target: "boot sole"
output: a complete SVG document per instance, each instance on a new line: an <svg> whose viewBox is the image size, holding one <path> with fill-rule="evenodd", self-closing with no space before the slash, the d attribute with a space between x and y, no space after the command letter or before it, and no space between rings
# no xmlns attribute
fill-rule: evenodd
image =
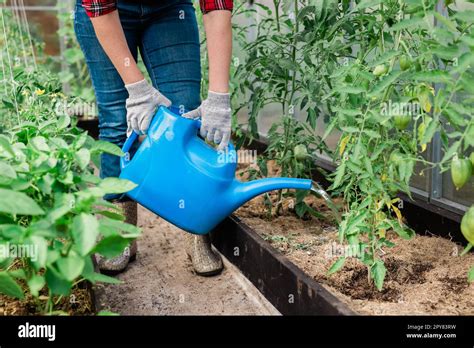
<svg viewBox="0 0 474 348"><path fill-rule="evenodd" d="M220 268L220 269L207 272L199 272L194 269L194 267L193 266L193 270L197 275L205 277L209 277L217 275L221 273L224 269L224 267ZM188 254L186 252L189 261L192 263L192 257Z"/></svg>
<svg viewBox="0 0 474 348"><path fill-rule="evenodd" d="M100 273L109 276L116 276L122 273L127 270L129 264L132 262L136 261L137 257L137 255L135 254L130 257L129 262L125 268L121 270L100 270Z"/></svg>
<svg viewBox="0 0 474 348"><path fill-rule="evenodd" d="M222 269L206 272L199 272L195 271L196 274L200 276L207 277L209 277L217 275L221 273L222 273L223 269L222 267Z"/></svg>

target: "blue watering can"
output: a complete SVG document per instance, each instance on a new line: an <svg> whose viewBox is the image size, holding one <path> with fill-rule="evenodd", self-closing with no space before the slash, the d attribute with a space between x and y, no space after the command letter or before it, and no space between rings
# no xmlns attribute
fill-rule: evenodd
<svg viewBox="0 0 474 348"><path fill-rule="evenodd" d="M175 108L168 108L160 106L150 125L145 138L131 159L130 151L138 136L135 132L128 138L123 147L125 155L121 159L121 178L131 180L139 186L127 193L129 197L181 229L194 234L206 234L241 205L256 196L272 190L288 188L308 190L312 187L312 181L308 179L282 178L270 178L247 182L241 182L235 179L237 156L234 146L230 143L227 153L236 155L229 161L229 156L224 156L198 136L201 120L192 120L180 116Z"/></svg>

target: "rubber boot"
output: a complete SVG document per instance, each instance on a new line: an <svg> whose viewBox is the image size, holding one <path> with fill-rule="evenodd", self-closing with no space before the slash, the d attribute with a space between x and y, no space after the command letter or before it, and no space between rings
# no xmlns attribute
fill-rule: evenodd
<svg viewBox="0 0 474 348"><path fill-rule="evenodd" d="M223 263L220 255L212 250L210 239L209 235L195 235L188 233L186 235L186 251L188 256L191 260L195 271L198 275L205 276L211 276L219 274L223 269Z"/></svg>
<svg viewBox="0 0 474 348"><path fill-rule="evenodd" d="M112 275L120 273L124 271L130 262L136 260L137 248L137 243L135 239L129 246L127 246L121 254L113 258L108 259L100 255L96 255L98 266L102 273ZM122 210L125 217L125 222L137 226L137 216L138 212L137 203L132 201L127 201L125 202L119 202L114 204Z"/></svg>

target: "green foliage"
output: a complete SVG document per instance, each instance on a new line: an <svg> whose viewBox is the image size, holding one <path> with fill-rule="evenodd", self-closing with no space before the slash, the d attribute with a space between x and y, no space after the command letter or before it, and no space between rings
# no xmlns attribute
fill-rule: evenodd
<svg viewBox="0 0 474 348"><path fill-rule="evenodd" d="M267 160L274 160L281 169L281 175L285 177L289 177L310 178L314 169L314 156L309 154L308 147L314 154L316 151L323 152L328 151L320 137L314 135L309 127L306 123L298 121L291 117L282 117L280 121L273 124L268 134L269 145L263 157ZM295 211L301 218L308 213L320 218L321 216L304 202L304 198L310 193L303 191L296 193ZM283 195L282 190L278 193L280 198L277 204L277 212L281 211L281 199ZM295 195L293 192L286 192L285 196ZM270 204L269 209L273 208Z"/></svg>
<svg viewBox="0 0 474 348"><path fill-rule="evenodd" d="M341 240L367 251L358 258L370 267L370 274L377 288L381 289L386 272L379 254L381 249L386 246L386 230L392 230L404 238L410 238L413 232L405 226L395 195L400 191L410 194L409 184L417 162L428 167L438 165L445 170L456 153L467 149L471 144L466 135L474 124L472 113L472 98L457 100L453 96L468 93L474 81L469 65L474 57L463 38L471 38L473 33L469 25L451 10L448 18L441 17L435 12L437 1L424 1L422 7L414 7L412 2L402 2L389 1L365 9L359 8L347 15L346 19L350 20L358 38L367 38L356 42L362 47L356 58L334 72L330 78L332 84L340 87L326 96L336 106L328 129L340 129L342 133L337 155L334 159L338 165L331 188L335 193L343 195L348 207L339 231ZM420 106L411 114L413 127L406 130L397 123L397 113L387 113L386 107L388 103L395 104L410 103ZM439 164L424 161L423 153L437 131L441 134L445 155ZM442 24L435 27L432 20L434 15ZM349 90L354 86L365 86L359 90ZM407 59L418 63L407 65ZM381 64L387 70L380 73ZM375 77L369 77L372 67ZM399 14L397 19L392 18L394 13ZM367 32L367 25L373 29Z"/></svg>
<svg viewBox="0 0 474 348"><path fill-rule="evenodd" d="M418 164L423 170L438 166L443 171L449 169L452 160L474 146L473 88L474 84L473 62L474 34L472 12L457 12L446 2L448 17L443 17L437 11L438 0L415 1L354 1L297 1L291 2L274 0L275 10L256 3L261 20L256 26L257 39L245 46L249 56L246 63L239 66L238 73L241 94L250 96L241 107L249 107L248 127L251 137L258 137L257 118L260 111L269 104L280 104L283 115L293 115L295 109L307 113L306 126L308 134L315 134L317 117L323 118L327 123L324 141L335 131L342 133L332 161L338 166L332 177L331 193L344 197L346 208L339 229L339 240L362 252L357 257L368 269L370 277L378 289L382 288L386 272L381 256L384 248L392 246L387 232L391 231L408 240L414 233L403 223L402 204L396 197L399 191L410 194L410 181ZM309 176L288 153L297 143L287 146L285 127L274 126L269 134L270 149L266 159L276 159L284 168L283 175ZM436 133L440 135L444 156L437 164L425 160L426 151ZM309 148L312 140L297 137L292 140ZM344 261L340 260L331 268L331 273L341 268Z"/></svg>
<svg viewBox="0 0 474 348"><path fill-rule="evenodd" d="M33 121L24 121L12 130L1 136L6 138L13 154L4 149L0 150L0 161L10 169L0 173L0 193L3 198L0 205L0 243L7 245L28 245L33 255L23 258L22 263L30 293L38 297L39 290L46 286L51 296L56 295L67 295L75 282L85 279L95 282L97 276L91 269L91 256L95 251L107 256L120 253L139 232L137 228L124 223L120 212L113 214L102 214L101 219L97 219L97 215L109 207L109 203L103 201L102 196L107 193L125 192L136 187L131 182L115 178L102 180L98 179L91 183L92 169L86 161L99 148L91 138L74 127L58 127L61 120L50 122L46 119L39 118ZM5 275L3 279L4 286L0 290L8 295L12 294L12 287ZM15 259L1 260L6 273L16 264ZM105 238L100 243L96 242L101 238Z"/></svg>
<svg viewBox="0 0 474 348"><path fill-rule="evenodd" d="M86 102L91 103L95 101L95 98L90 76L86 64L84 55L76 39L74 28L74 24L73 17L69 8L70 6L69 2L66 1L62 2L58 2L58 20L60 24L60 28L57 33L62 40L65 47L63 54L62 70L58 75L61 83L67 84L69 90L67 94L80 99Z"/></svg>
<svg viewBox="0 0 474 348"><path fill-rule="evenodd" d="M0 257L0 293L22 299L26 290L40 303L39 296L46 295L48 299L43 309L43 313L54 313L54 299L58 296L68 296L73 286L82 280L109 282L117 282L113 279L94 272L91 256L96 252L106 256L115 255L123 250L140 232L139 228L125 223L120 211L109 212L114 206L102 199L105 193L121 193L133 189L136 185L128 181L115 178L102 180L94 175L90 159L104 152L122 156L122 151L114 145L95 140L73 125L68 115L64 114L58 106L68 101L61 89L61 84L57 77L40 66L36 69L30 69L19 63L13 66L14 80L5 77L5 88L0 90L0 111L3 117L0 121L0 245L4 251L24 250L14 255L2 253ZM10 47L9 54L21 56L22 52ZM14 20L4 11L6 22Z"/></svg>

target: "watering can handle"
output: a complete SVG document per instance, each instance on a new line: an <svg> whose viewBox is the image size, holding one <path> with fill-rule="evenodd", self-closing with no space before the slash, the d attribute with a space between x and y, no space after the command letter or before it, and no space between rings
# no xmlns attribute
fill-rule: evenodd
<svg viewBox="0 0 474 348"><path fill-rule="evenodd" d="M133 131L131 135L128 137L123 146L122 150L125 154L120 158L120 161L121 169L125 168L129 163L131 159L130 157L130 153L129 152L132 146L137 139L139 135L139 134L134 131Z"/></svg>
<svg viewBox="0 0 474 348"><path fill-rule="evenodd" d="M195 125L198 130L201 128L202 124L201 120L200 118L193 120L195 121ZM228 151L232 151L236 149L235 148L234 144L230 141L229 140L228 147Z"/></svg>

